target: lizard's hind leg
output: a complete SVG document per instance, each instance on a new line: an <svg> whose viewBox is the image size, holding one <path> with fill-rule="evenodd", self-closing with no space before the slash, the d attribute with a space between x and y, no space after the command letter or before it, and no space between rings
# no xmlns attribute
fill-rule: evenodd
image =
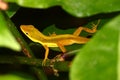
<svg viewBox="0 0 120 80"><path fill-rule="evenodd" d="M93 25L93 28L91 29L85 27L81 27L81 26L77 29L76 30L73 34L73 35L78 36L79 36L82 31L83 30L89 33L95 33L97 31L97 27L100 21L99 19L98 22L95 26L95 24L91 24Z"/></svg>

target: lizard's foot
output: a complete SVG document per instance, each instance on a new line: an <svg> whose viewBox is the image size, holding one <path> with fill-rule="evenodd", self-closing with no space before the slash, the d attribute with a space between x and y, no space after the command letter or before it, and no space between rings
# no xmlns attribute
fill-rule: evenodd
<svg viewBox="0 0 120 80"><path fill-rule="evenodd" d="M49 61L48 57L46 60L45 58L42 62L42 66L45 66L47 62L48 59Z"/></svg>

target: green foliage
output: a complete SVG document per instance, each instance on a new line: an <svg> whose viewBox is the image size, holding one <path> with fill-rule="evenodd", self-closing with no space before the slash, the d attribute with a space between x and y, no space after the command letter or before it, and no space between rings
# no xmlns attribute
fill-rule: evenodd
<svg viewBox="0 0 120 80"><path fill-rule="evenodd" d="M78 54L73 62L71 69L70 76L71 80L118 80L117 77L117 75L120 75L120 73L118 73L118 70L120 67L118 67L118 63L116 63L120 61L118 61L118 57L120 46L120 45L118 46L119 42L120 43L119 35L120 37L120 29L118 25L120 25L120 16L119 16L117 17L109 22L110 23L105 24L99 32L98 30L98 32L91 41L87 44L85 46Z"/></svg>
<svg viewBox="0 0 120 80"><path fill-rule="evenodd" d="M12 80L35 80L33 77L29 76L24 73L19 73L21 72L17 73L11 73L4 75L0 75L0 79L3 80L9 80L7 79ZM24 75L23 76L23 74L24 74Z"/></svg>
<svg viewBox="0 0 120 80"><path fill-rule="evenodd" d="M14 2L20 5L25 7L38 8L48 8L52 6L60 6L66 11L71 14L75 16L80 17L88 16L100 13L101 13L105 12L104 13L116 11L119 11L120 10L119 6L120 8L119 2L120 4L120 1L118 0L104 0L106 1L102 0L96 0L98 1L94 0L90 0L92 1L86 0L48 0L50 1L46 0L34 0L36 1L32 0L4 0L10 2Z"/></svg>
<svg viewBox="0 0 120 80"><path fill-rule="evenodd" d="M1 11L0 12L0 47L5 47L18 51L20 51L21 48L17 41L16 41L14 37L10 31L8 27L12 25L9 25L12 23L8 22L7 18L8 19L10 19L6 16L8 15L4 15L6 14ZM8 23L9 23L9 24L8 25Z"/></svg>
<svg viewBox="0 0 120 80"><path fill-rule="evenodd" d="M6 14L10 17L11 17L16 13L19 8L20 7L16 4L14 3L10 3L12 4L9 4L9 8L6 12Z"/></svg>

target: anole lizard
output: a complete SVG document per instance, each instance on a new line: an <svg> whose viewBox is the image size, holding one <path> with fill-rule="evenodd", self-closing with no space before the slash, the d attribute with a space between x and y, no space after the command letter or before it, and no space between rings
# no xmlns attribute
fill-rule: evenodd
<svg viewBox="0 0 120 80"><path fill-rule="evenodd" d="M45 49L46 50L44 59L42 64L44 65L45 64L47 59L48 59L49 49L48 47L59 47L63 53L67 51L66 50L64 46L69 45L71 45L75 43L80 44L84 44L90 40L88 38L79 36L79 35L81 32L83 30L89 33L95 33L96 31L96 29L100 21L100 19L96 25L94 24L93 23L93 28L91 29L84 27L80 27L77 29L76 30L73 34L66 34L56 35L55 33L49 36L47 36L43 34L37 29L32 25L21 25L20 27L23 33L30 39L34 42L38 42L38 43L42 44L42 45Z"/></svg>

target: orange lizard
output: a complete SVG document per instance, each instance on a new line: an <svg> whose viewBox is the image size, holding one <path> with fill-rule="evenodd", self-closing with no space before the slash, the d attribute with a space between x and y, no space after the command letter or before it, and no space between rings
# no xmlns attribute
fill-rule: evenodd
<svg viewBox="0 0 120 80"><path fill-rule="evenodd" d="M96 29L100 21L100 19L96 25L94 24L93 23L93 28L91 29L84 27L80 27L77 29L76 30L73 34L66 34L56 35L55 33L49 36L47 36L43 34L37 29L32 25L21 25L20 27L23 33L30 39L34 42L39 42L37 43L43 44L41 45L45 48L46 52L45 50L45 56L42 64L45 65L47 58L48 60L49 48L47 47L59 47L64 54L66 51L65 47L63 46L70 45L71 45L75 43L79 44L83 44L89 41L89 40L88 38L79 36L82 30L83 30L90 33L95 33L96 31Z"/></svg>

